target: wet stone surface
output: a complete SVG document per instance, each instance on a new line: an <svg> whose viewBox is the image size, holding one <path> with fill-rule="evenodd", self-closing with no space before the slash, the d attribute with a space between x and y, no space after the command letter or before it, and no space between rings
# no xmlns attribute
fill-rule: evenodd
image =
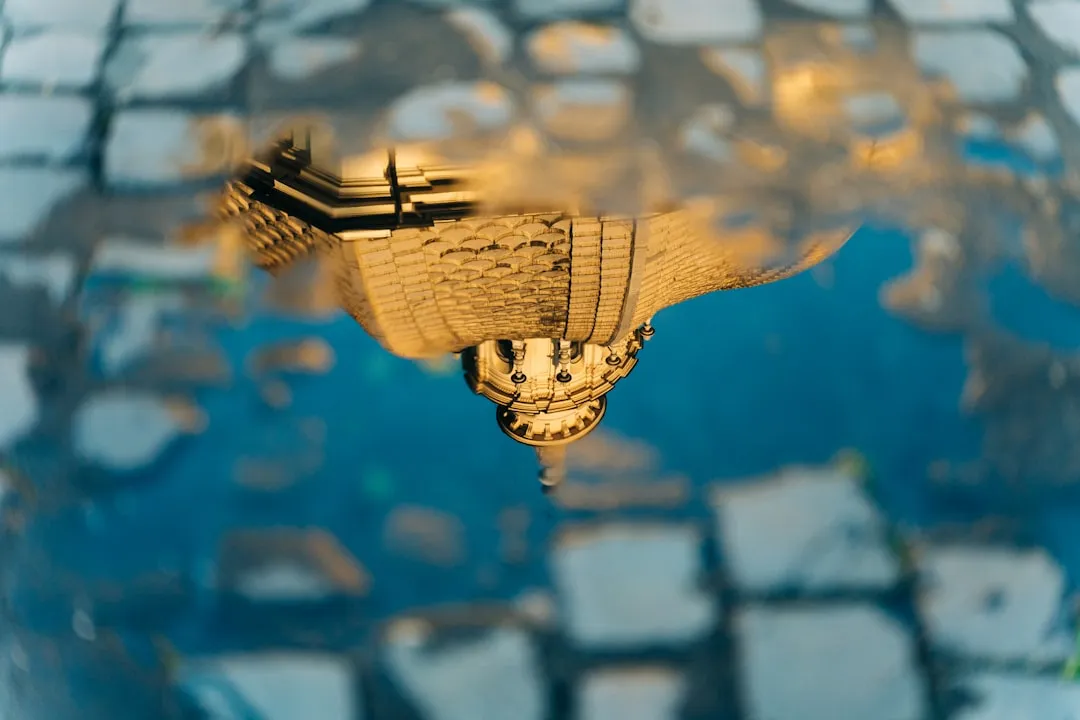
<svg viewBox="0 0 1080 720"><path fill-rule="evenodd" d="M675 672L662 668L630 668L625 669L597 671L585 676L579 694L579 714L586 720L663 720L678 716L685 701L686 687L685 679Z"/></svg>
<svg viewBox="0 0 1080 720"><path fill-rule="evenodd" d="M869 605L837 605L819 608L775 609L750 607L737 614L736 626L742 652L740 672L747 697L749 717L783 720L856 720L870 716L902 720L917 720L926 716L925 691L915 656L915 642L906 629L882 611ZM797 668L797 672L782 672L783 667Z"/></svg>
<svg viewBox="0 0 1080 720"><path fill-rule="evenodd" d="M82 28L62 29L37 30L12 37L0 53L0 81L14 87L57 90L83 90L96 82L107 39L106 33L95 33Z"/></svg>
<svg viewBox="0 0 1080 720"><path fill-rule="evenodd" d="M951 655L967 659L1006 662L1024 659L1033 663L1061 661L1072 652L1073 635L1065 608L1065 580L1060 566L1043 550L1027 551L1005 548L931 546L917 551L917 563L923 588L920 604L932 643Z"/></svg>
<svg viewBox="0 0 1080 720"><path fill-rule="evenodd" d="M433 638L424 622L402 620L390 628L383 659L391 675L401 687L407 700L426 718L433 720L500 720L514 718L541 720L545 715L546 696L537 665L536 647L528 634L513 628L480 629L468 637L450 640L432 647L426 646Z"/></svg>
<svg viewBox="0 0 1080 720"><path fill-rule="evenodd" d="M233 115L192 113L170 109L132 109L119 112L111 125L104 156L105 175L110 185L131 190L148 187L166 188L224 173L224 157L206 156L206 146L219 147L238 132L238 121Z"/></svg>
<svg viewBox="0 0 1080 720"><path fill-rule="evenodd" d="M716 600L701 591L702 570L700 562L701 536L693 527L608 525L594 528L567 531L553 548L551 560L552 570L562 598L567 633L572 641L586 647L616 649L684 644L699 639L711 630L717 618Z"/></svg>
<svg viewBox="0 0 1080 720"><path fill-rule="evenodd" d="M120 102L192 98L219 92L239 73L246 59L246 45L244 37L235 33L223 33L211 36L203 32L167 33L132 35L122 40L105 69L105 77L112 93Z"/></svg>
<svg viewBox="0 0 1080 720"><path fill-rule="evenodd" d="M3 17L16 33L42 28L58 28L105 31L112 25L115 20L120 4L120 0L6 0L2 9Z"/></svg>
<svg viewBox="0 0 1080 720"><path fill-rule="evenodd" d="M1047 470L1059 490L1075 482L1077 368L1069 353L987 333L982 279L993 262L1017 262L1026 274L1074 298L1080 269L1058 164L1075 172L1080 108L1080 2L1073 0L791 0L630 0L380 3L369 0L0 0L0 427L1 527L34 629L0 655L24 690L0 685L0 714L16 703L27 720L169 717L162 708L270 720L529 720L572 715L582 720L964 720L1076 720L1080 698L1060 670L1074 649L1075 529L1054 544L1042 506L1022 504L1042 548L987 542L968 517L962 542L931 542L914 530L944 487L970 506L970 489L997 471ZM353 96L370 103L358 117L335 114L334 132L359 149L369 134L401 140L444 140L455 150L619 142L642 126L692 158L686 178L733 176L766 189L818 188L808 206L846 197L891 211L908 203L924 211L949 183L934 126L905 166L902 131L938 114L968 140L1011 143L1028 167L1025 181L1003 171L993 192L911 218L911 237L868 236L880 256L828 266L771 306L746 293L660 329L685 338L649 349L669 369L645 377L604 423L661 438L664 469L686 474L677 504L626 511L584 480L589 502L562 506L518 493L532 472L522 457L447 431L427 445L415 439L424 412L403 413L400 388L455 406L454 432L473 410L455 378L430 375L382 354L323 298L318 317L255 307L270 283L228 270L230 254L197 227L207 205L192 187L214 186L265 128ZM799 73L803 58L849 56L895 84L835 86L842 109L821 111L799 90L824 80ZM661 476L660 454L646 442L608 447L573 469L619 487ZM955 431L961 401L985 423L985 463L946 460L937 436ZM790 465L828 456L849 443L876 448L866 465ZM842 24L804 35L776 23L780 4L786 17L826 17ZM96 496L82 484L84 473L146 481ZM329 362L306 364L267 349L332 347ZM1046 503L1074 529L1076 500L1066 493ZM874 173L845 175L869 136ZM451 604L468 622L428 617L426 604ZM74 303L85 326L68 338L60 323ZM1026 226L1023 239L994 229L990 218ZM80 677L70 697L51 692L66 674ZM952 84L941 95L918 84L918 74ZM57 491L35 513L34 483ZM881 258L911 245L912 267ZM853 126L824 142L818 133L831 122ZM395 15L413 24L389 29L371 19ZM63 437L40 452L41 426ZM1001 162L966 158L994 176ZM783 317L817 329L808 340ZM837 427L813 440L808 426ZM618 163L596 175L624 177ZM413 443L391 458L396 438Z"/></svg>
<svg viewBox="0 0 1080 720"><path fill-rule="evenodd" d="M89 139L93 108L90 102L81 97L51 97L6 95L0 97L0 125L8 129L0 140L0 162L17 160L24 161L42 160L49 164L61 164L72 160L84 153Z"/></svg>
<svg viewBox="0 0 1080 720"><path fill-rule="evenodd" d="M39 167L27 168L10 168L0 167L0 193L5 199L5 212L0 217L0 243L18 243L46 222L50 212L63 200L73 195L86 181L85 173L77 170L49 169Z"/></svg>
<svg viewBox="0 0 1080 720"><path fill-rule="evenodd" d="M832 591L887 590L899 581L899 565L887 538L885 523L855 477L832 470L790 468L775 479L751 481L742 486L719 486L712 496L717 509L720 543L733 582L740 591L748 594L819 593Z"/></svg>

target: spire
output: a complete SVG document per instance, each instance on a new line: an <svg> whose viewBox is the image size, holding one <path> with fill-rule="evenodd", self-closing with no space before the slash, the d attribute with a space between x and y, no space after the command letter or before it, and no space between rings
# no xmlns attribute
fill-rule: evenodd
<svg viewBox="0 0 1080 720"><path fill-rule="evenodd" d="M566 456L567 444L560 445L544 446L535 448L538 461L540 465L539 479L546 488L554 488L562 483L566 475Z"/></svg>

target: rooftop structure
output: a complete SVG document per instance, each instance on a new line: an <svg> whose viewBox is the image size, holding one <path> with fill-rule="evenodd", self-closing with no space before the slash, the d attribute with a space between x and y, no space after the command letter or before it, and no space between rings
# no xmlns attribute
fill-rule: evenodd
<svg viewBox="0 0 1080 720"><path fill-rule="evenodd" d="M458 352L469 388L496 403L498 426L510 437L537 450L544 486L556 486L564 476L565 445L595 429L605 413L607 393L635 367L638 354L655 331L650 320L662 309L713 291L749 287L789 277L828 257L846 241L851 229L844 226L809 234L795 243L793 252L763 253L752 261L728 245L729 235L745 235L763 247L774 247L768 232L711 203L668 205L636 216L607 214L597 209L523 206L489 199L484 192L498 183L496 171L485 166L465 167L442 164L416 147L374 152L358 157L334 157L309 134L292 133L246 164L243 174L229 185L220 205L223 217L237 224L258 265L273 273L310 252L320 253L334 266L340 304L392 354L420 360Z"/></svg>

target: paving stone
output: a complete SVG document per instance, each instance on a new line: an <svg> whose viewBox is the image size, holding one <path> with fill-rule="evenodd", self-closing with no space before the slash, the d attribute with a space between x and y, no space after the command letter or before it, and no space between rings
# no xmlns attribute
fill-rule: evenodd
<svg viewBox="0 0 1080 720"><path fill-rule="evenodd" d="M764 57L760 51L731 48L714 47L702 49L701 58L710 69L729 80L743 102L749 104L757 104L765 99L768 81L768 75Z"/></svg>
<svg viewBox="0 0 1080 720"><path fill-rule="evenodd" d="M1076 124L1080 124L1080 67L1071 67L1061 70L1055 79L1055 85L1060 98L1067 113Z"/></svg>
<svg viewBox="0 0 1080 720"><path fill-rule="evenodd" d="M142 469L158 458L183 433L177 414L159 397L146 393L122 390L110 390L89 396L76 411L73 420L73 440L76 453L86 462L112 471L125 472Z"/></svg>
<svg viewBox="0 0 1080 720"><path fill-rule="evenodd" d="M190 661L181 667L179 684L196 698L208 717L238 717L249 714L248 709L262 720L362 720L365 716L356 688L355 672L348 658L336 655L300 652L272 652L247 655L229 655Z"/></svg>
<svg viewBox="0 0 1080 720"><path fill-rule="evenodd" d="M230 165L237 150L243 147L246 136L242 122L233 115L197 115L178 110L132 109L118 113L111 124L105 152L105 169L108 183L115 186L163 186L201 178L222 175Z"/></svg>
<svg viewBox="0 0 1080 720"><path fill-rule="evenodd" d="M937 649L962 658L1005 661L1014 660L1042 661L1064 659L1072 649L1072 637L1063 614L1065 583L1061 567L1043 550L949 546L931 546L917 550L916 559L923 590L919 595L919 605L926 622L931 641Z"/></svg>
<svg viewBox="0 0 1080 720"><path fill-rule="evenodd" d="M297 33L324 25L334 19L357 14L364 10L371 4L371 0L263 0L260 5L260 16L266 18L256 26L255 35L258 42L271 42L285 38Z"/></svg>
<svg viewBox="0 0 1080 720"><path fill-rule="evenodd" d="M246 529L229 532L223 539L218 560L217 590L235 594L253 603L280 603L317 602L336 597L358 597L368 593L370 577L365 567L332 534L320 529L294 528L274 528L270 529Z"/></svg>
<svg viewBox="0 0 1080 720"><path fill-rule="evenodd" d="M74 289L76 270L75 260L71 255L55 254L40 256L29 256L21 254L0 254L0 279L19 287L44 287L52 303L58 305L68 298Z"/></svg>
<svg viewBox="0 0 1080 720"><path fill-rule="evenodd" d="M636 71L641 61L640 52L631 38L625 31L618 28L573 22L563 22L549 25L531 34L526 40L528 50L534 64L544 72L555 74L610 73L629 74Z"/></svg>
<svg viewBox="0 0 1080 720"><path fill-rule="evenodd" d="M730 137L730 130L734 123L735 118L733 110L729 105L717 104L706 104L693 113L680 130L680 144L685 151L704 157L714 162L723 164L731 161L734 156L734 150Z"/></svg>
<svg viewBox="0 0 1080 720"><path fill-rule="evenodd" d="M701 637L715 624L718 604L700 586L700 533L692 526L673 525L642 526L614 524L565 532L554 547L551 564L566 629L572 641L582 646L618 649L634 646L684 643Z"/></svg>
<svg viewBox="0 0 1080 720"><path fill-rule="evenodd" d="M291 80L300 80L323 70L354 59L359 55L361 49L358 43L352 40L329 37L316 38L307 37L285 40L274 44L270 51L270 67L273 74L280 79Z"/></svg>
<svg viewBox="0 0 1080 720"><path fill-rule="evenodd" d="M1044 34L1061 48L1073 54L1080 55L1080 3L1075 0L1035 0L1027 5L1028 12L1035 23Z"/></svg>
<svg viewBox="0 0 1080 720"><path fill-rule="evenodd" d="M755 0L631 0L630 18L642 36L651 41L664 44L687 45L747 41L755 39L760 35L763 25L762 11Z"/></svg>
<svg viewBox="0 0 1080 720"><path fill-rule="evenodd" d="M293 563L282 563L258 568L238 579L233 588L236 593L253 602L266 603L275 603L318 602L334 597L334 586L325 576L309 568Z"/></svg>
<svg viewBox="0 0 1080 720"><path fill-rule="evenodd" d="M1017 99L1029 72L1016 46L1005 36L992 30L973 29L969 30L924 30L914 33L913 54L921 70L929 76L945 78L953 85L961 101L971 103L999 103ZM972 57L978 57L980 62L971 62Z"/></svg>
<svg viewBox="0 0 1080 720"><path fill-rule="evenodd" d="M468 6L454 8L446 14L446 20L465 36L479 56L496 66L504 64L509 58L514 46L514 35L493 13L483 8Z"/></svg>
<svg viewBox="0 0 1080 720"><path fill-rule="evenodd" d="M239 12L245 8L246 0L185 0L181 3L170 0L126 0L123 19L126 26L162 26L199 25L207 27L214 27L230 16Z"/></svg>
<svg viewBox="0 0 1080 720"><path fill-rule="evenodd" d="M602 141L613 137L626 126L631 110L631 91L625 83L610 80L579 78L563 78L549 85L537 87L534 93L534 108L543 128L554 137L566 140L588 142Z"/></svg>
<svg viewBox="0 0 1080 720"><path fill-rule="evenodd" d="M73 159L85 149L93 116L93 107L87 99L81 97L47 96L36 96L4 94L0 96L0 124L5 130L0 136L0 160L31 159L60 163Z"/></svg>
<svg viewBox="0 0 1080 720"><path fill-rule="evenodd" d="M624 0L514 0L515 8L522 16L533 19L551 19L577 16L583 14L617 10Z"/></svg>
<svg viewBox="0 0 1080 720"><path fill-rule="evenodd" d="M110 88L120 100L157 99L198 96L227 86L242 68L247 58L247 45L242 35L231 33L212 35L204 33L182 33L178 34L158 34L133 36L123 41L108 63L105 77Z"/></svg>
<svg viewBox="0 0 1080 720"><path fill-rule="evenodd" d="M212 244L186 246L154 244L121 238L109 238L102 242L95 251L91 268L92 273L107 276L128 276L174 282L192 282L212 278L217 250Z"/></svg>
<svg viewBox="0 0 1080 720"><path fill-rule="evenodd" d="M3 16L16 31L47 27L76 29L84 31L103 30L110 26L116 16L120 0L6 0L3 4Z"/></svg>
<svg viewBox="0 0 1080 720"><path fill-rule="evenodd" d="M10 85L60 89L82 90L93 84L98 75L106 41L104 34L78 30L50 30L13 37L0 56L0 80Z"/></svg>
<svg viewBox="0 0 1080 720"><path fill-rule="evenodd" d="M899 564L888 544L886 525L856 479L835 468L790 468L774 479L731 486L718 486L711 495L716 510L721 553L733 582L743 593L814 592L845 590L881 590L893 586L899 578Z"/></svg>
<svg viewBox="0 0 1080 720"><path fill-rule="evenodd" d="M498 129L507 126L513 118L514 106L510 95L501 87L489 82L449 82L416 88L397 99L388 110L387 116L390 132L394 138L403 141L449 140L463 130L469 132Z"/></svg>
<svg viewBox="0 0 1080 720"><path fill-rule="evenodd" d="M966 693L973 696L972 705L961 709L953 716L954 720L1057 720L1080 720L1080 684L1051 677L1038 677L989 672L974 675L959 683Z"/></svg>
<svg viewBox="0 0 1080 720"><path fill-rule="evenodd" d="M1011 0L950 0L946 3L939 0L891 0L892 4L903 19L910 24L943 23L1011 23L1015 20Z"/></svg>
<svg viewBox="0 0 1080 720"><path fill-rule="evenodd" d="M736 613L735 625L741 654L740 671L748 717L775 720L918 720L926 717L923 682L915 663L914 643L906 630L879 609L869 604L843 604L816 608L806 607L780 609L753 605Z"/></svg>
<svg viewBox="0 0 1080 720"><path fill-rule="evenodd" d="M1028 152L1032 158L1044 162L1055 160L1061 156L1061 149L1057 134L1052 125L1042 115L1032 114L1018 127L1015 136L1016 142Z"/></svg>
<svg viewBox="0 0 1080 720"><path fill-rule="evenodd" d="M582 720L675 720L680 717L680 711L685 699L686 685L684 677L678 672L662 668L622 668L593 671L585 675L580 693L578 717Z"/></svg>
<svg viewBox="0 0 1080 720"><path fill-rule="evenodd" d="M545 689L533 642L525 631L512 627L495 627L476 636L435 646L430 643L433 638L430 625L422 621L402 620L390 627L381 655L393 680L417 709L424 720L541 720L546 716Z"/></svg>
<svg viewBox="0 0 1080 720"><path fill-rule="evenodd" d="M138 295L125 299L115 309L115 316L111 319L114 324L95 338L99 362L106 377L116 377L130 368L132 364L149 356L158 342L158 336L164 316L183 310L184 302L180 293L166 294Z"/></svg>
<svg viewBox="0 0 1080 720"><path fill-rule="evenodd" d="M31 348L24 344L0 343L0 397L3 401L0 405L0 453L6 451L15 442L31 430L37 421L39 410L37 398L30 381L28 366L31 356Z"/></svg>
<svg viewBox="0 0 1080 720"><path fill-rule="evenodd" d="M792 0L793 5L816 12L823 13L833 16L846 18L863 17L869 14L871 7L871 0Z"/></svg>
<svg viewBox="0 0 1080 720"><path fill-rule="evenodd" d="M72 170L57 170L41 168L0 168L0 196L3 200L3 211L0 215L0 243L22 240L42 224L56 204L73 194L85 184L86 178L84 172Z"/></svg>

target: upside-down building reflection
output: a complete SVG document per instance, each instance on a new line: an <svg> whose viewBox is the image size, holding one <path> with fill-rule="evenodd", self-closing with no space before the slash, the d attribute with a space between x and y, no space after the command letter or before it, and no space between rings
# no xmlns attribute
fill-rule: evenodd
<svg viewBox="0 0 1080 720"><path fill-rule="evenodd" d="M314 251L333 266L339 303L390 353L418 360L458 352L470 389L496 403L498 426L512 439L537 449L544 486L556 486L563 476L565 446L593 430L605 414L607 393L634 368L640 351L654 332L652 318L662 309L710 292L764 284L796 274L833 253L848 237L851 229L843 226L810 234L753 263L725 242L725 235L748 237L763 246L778 245L761 227L737 213L722 214L710 203L671 205L633 216L553 208L492 208L485 202L483 173L477 169L427 163L395 149L358 159L321 164L309 138L291 134L251 161L222 197L221 214L242 231L258 265L273 272Z"/></svg>

